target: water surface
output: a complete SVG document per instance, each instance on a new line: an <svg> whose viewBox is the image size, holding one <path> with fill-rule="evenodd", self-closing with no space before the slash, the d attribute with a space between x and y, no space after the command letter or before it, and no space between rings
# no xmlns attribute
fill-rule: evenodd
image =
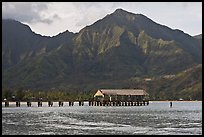
<svg viewBox="0 0 204 137"><path fill-rule="evenodd" d="M177 102L173 102L173 107L170 109L169 102L153 101L147 106L88 106L88 102L85 102L84 106L79 106L76 102L74 106L69 106L67 101L65 102L63 107L58 107L58 103L54 102L54 107L48 107L46 102L43 102L43 107L39 107L33 102L31 107L27 107L25 102L23 105L21 102L21 107L15 107L15 104L11 104L10 107L5 108L3 103L2 106L2 135L41 135L45 134L54 135L87 135L85 134L92 135L98 134L105 135L123 135L121 134L130 135L167 135L171 134L176 135L202 135L202 101L190 102L183 101Z"/></svg>

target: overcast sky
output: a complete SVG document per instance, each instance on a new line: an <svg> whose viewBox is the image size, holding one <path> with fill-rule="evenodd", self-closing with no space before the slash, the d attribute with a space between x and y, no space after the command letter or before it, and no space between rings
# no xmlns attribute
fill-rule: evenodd
<svg viewBox="0 0 204 137"><path fill-rule="evenodd" d="M8 18L17 20L25 24L29 25L34 32L42 35L51 36L56 35L67 30L73 32L77 32L81 29L88 25L92 24L96 21L115 11L117 8L121 8L130 12L143 14L159 24L165 25L173 29L179 29L191 35L196 35L202 33L202 2L2 2L2 18Z"/></svg>

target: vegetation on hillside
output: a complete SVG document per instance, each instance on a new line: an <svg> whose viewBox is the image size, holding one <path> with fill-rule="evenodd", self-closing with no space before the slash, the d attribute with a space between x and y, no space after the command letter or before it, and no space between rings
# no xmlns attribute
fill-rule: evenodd
<svg viewBox="0 0 204 137"><path fill-rule="evenodd" d="M3 97L8 97L9 91L15 94L20 88L23 94L28 90L32 93L39 93L43 92L44 98L48 98L48 93L55 89L55 92L63 92L68 99L71 94L85 93L89 95L99 88L145 88L150 94L152 98L156 100L161 99L169 99L184 98L201 99L202 85L202 70L194 67L202 63L202 37L195 38L179 30L173 30L166 26L161 25L142 15L130 13L121 9L119 9L91 25L84 28L78 33L73 33L66 31L54 37L47 37L35 34L31 30L28 26L16 21L6 20L2 20L2 93ZM145 78L151 78L151 81L144 81ZM26 96L20 97L25 100ZM188 73L183 72L189 69Z"/></svg>

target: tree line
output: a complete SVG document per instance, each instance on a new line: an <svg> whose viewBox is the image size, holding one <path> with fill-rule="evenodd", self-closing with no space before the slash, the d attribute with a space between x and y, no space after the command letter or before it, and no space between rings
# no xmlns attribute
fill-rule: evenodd
<svg viewBox="0 0 204 137"><path fill-rule="evenodd" d="M37 101L40 99L44 101L50 101L48 100L55 101L66 101L83 100L89 100L93 98L94 93L93 93L89 91L85 91L77 92L71 91L55 90L45 91L39 90L41 91L35 91L20 89L13 90L9 89L2 89L2 102L3 100L14 101Z"/></svg>

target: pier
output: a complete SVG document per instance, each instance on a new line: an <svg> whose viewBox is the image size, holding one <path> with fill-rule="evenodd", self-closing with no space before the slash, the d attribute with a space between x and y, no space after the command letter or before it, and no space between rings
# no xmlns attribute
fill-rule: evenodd
<svg viewBox="0 0 204 137"><path fill-rule="evenodd" d="M103 102L99 101L89 101L89 106L144 106L149 105L149 101L148 100L140 102L138 100L137 102L131 101L120 101L116 100L114 101L101 101Z"/></svg>
<svg viewBox="0 0 204 137"><path fill-rule="evenodd" d="M149 101L148 97L149 95L145 90L139 89L98 89L92 98L85 100L84 100L80 98L79 99L67 100L66 101L59 99L58 104L57 106L61 107L65 106L64 103L65 102L67 106L74 106L75 103L79 105L77 106L84 106L84 102L88 102L88 105L86 106L119 106L117 107L124 106L145 106L149 105ZM50 99L47 99L43 100L43 98L39 98L35 100L34 101L33 99L31 103L31 99L27 99L27 107L35 106L31 104L37 104L38 107L42 107L44 105L49 107L53 107L54 105L54 101ZM8 107L13 103L9 103L15 101L13 100L11 101L6 99L3 102L5 103L4 107ZM17 100L16 102L15 100L16 107L20 107L22 101ZM45 104L47 101L47 105Z"/></svg>
<svg viewBox="0 0 204 137"><path fill-rule="evenodd" d="M61 107L68 106L114 106L118 107L131 106L145 106L149 105L149 101L148 100L144 101L124 101L114 100L110 101L106 100L102 101L92 100L87 100L75 101L71 100L73 101L61 101L53 103L55 102L53 101L49 101L45 102L39 101L35 102L37 101L32 102L30 101L24 102L26 101L15 101L17 102L11 101L4 101L2 102L2 106L7 107L21 107L25 106L30 107L40 107L44 106L51 107L56 106ZM66 103L66 105L63 104ZM86 105L85 104L86 101Z"/></svg>

